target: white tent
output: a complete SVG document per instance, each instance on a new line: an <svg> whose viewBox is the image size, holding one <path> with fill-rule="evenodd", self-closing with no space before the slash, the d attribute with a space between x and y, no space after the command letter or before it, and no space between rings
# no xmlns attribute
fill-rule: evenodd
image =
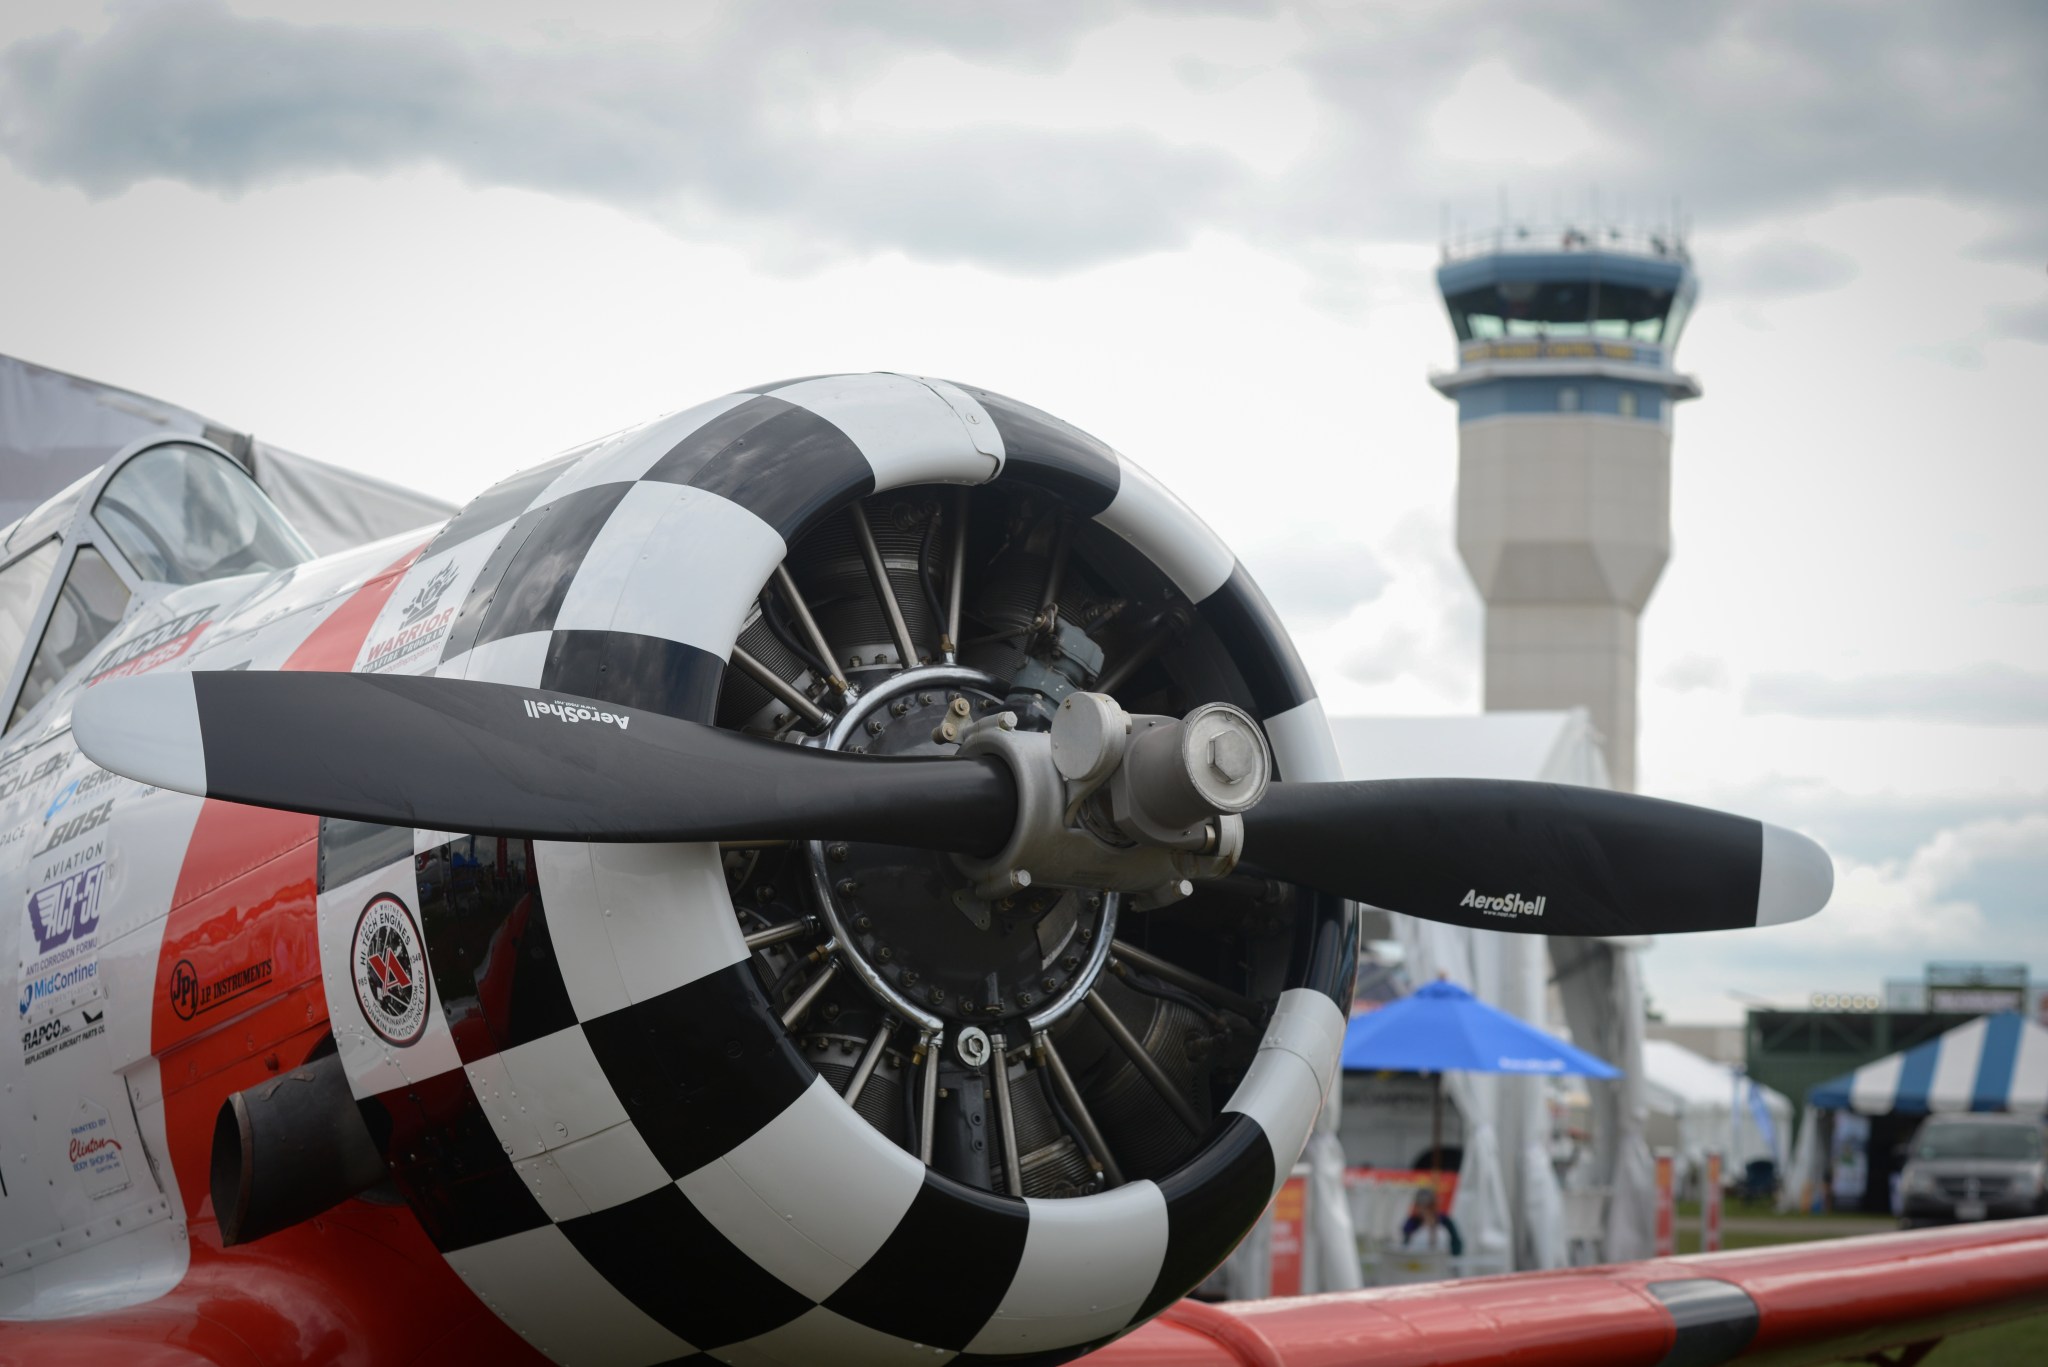
<svg viewBox="0 0 2048 1367"><path fill-rule="evenodd" d="M447 519L456 510L449 504L373 478L284 451L174 404L0 355L0 523L2 529L142 437L193 435L214 443L241 462L317 554L328 554Z"/></svg>
<svg viewBox="0 0 2048 1367"><path fill-rule="evenodd" d="M1412 982L1447 976L1482 999L1543 1029L1571 1034L1575 1043L1623 1070L1620 1081L1588 1084L1594 1123L1593 1159L1584 1178L1612 1192L1604 1242L1609 1258L1647 1257L1651 1249L1654 1191L1642 1086L1642 994L1634 954L1643 942L1535 937L1478 931L1391 916L1391 932L1404 946ZM1563 1198L1549 1154L1550 1120L1544 1079L1452 1073L1445 1089L1464 1120L1465 1141L1456 1209L1469 1249L1520 1268L1554 1268L1567 1262ZM1498 778L1609 786L1605 762L1586 710L1499 712L1473 717L1331 719L1340 761L1349 779L1440 777ZM1565 1019L1551 1020L1548 987L1554 980Z"/></svg>
<svg viewBox="0 0 2048 1367"><path fill-rule="evenodd" d="M1711 1060L1672 1042L1652 1039L1643 1044L1643 1060L1652 1136L1676 1150L1682 1182L1690 1184L1703 1169L1705 1155L1712 1150L1723 1154L1724 1173L1739 1175L1750 1160L1770 1159L1783 1174L1787 1169L1794 1108L1789 1099L1730 1066Z"/></svg>

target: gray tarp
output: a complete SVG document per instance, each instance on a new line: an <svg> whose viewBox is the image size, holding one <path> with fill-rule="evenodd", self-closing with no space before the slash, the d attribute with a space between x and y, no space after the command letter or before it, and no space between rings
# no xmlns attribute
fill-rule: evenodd
<svg viewBox="0 0 2048 1367"><path fill-rule="evenodd" d="M4 527L139 439L159 435L194 435L216 443L250 468L259 484L317 553L327 554L448 518L455 508L430 497L279 449L176 405L0 355L0 527Z"/></svg>

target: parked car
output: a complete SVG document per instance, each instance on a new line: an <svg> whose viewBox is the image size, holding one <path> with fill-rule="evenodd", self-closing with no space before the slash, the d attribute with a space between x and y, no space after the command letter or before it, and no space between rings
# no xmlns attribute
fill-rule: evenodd
<svg viewBox="0 0 2048 1367"><path fill-rule="evenodd" d="M1951 1222L2048 1214L2048 1170L2044 1170L2043 1124L2039 1117L1984 1113L1931 1116L1915 1132L1901 1179L1902 1226L1908 1228Z"/></svg>

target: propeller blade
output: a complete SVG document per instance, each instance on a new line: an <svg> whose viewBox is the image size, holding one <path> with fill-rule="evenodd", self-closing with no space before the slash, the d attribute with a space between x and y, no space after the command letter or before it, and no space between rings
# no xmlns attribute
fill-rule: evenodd
<svg viewBox="0 0 2048 1367"><path fill-rule="evenodd" d="M1800 920L1821 910L1833 889L1833 867L1824 849L1806 837L1762 822L1698 807L1600 789L1502 780L1423 779L1311 784L1273 783L1260 804L1245 813L1244 860L1275 877L1424 919L1481 929L1575 936L1660 934L1744 928Z"/></svg>
<svg viewBox="0 0 2048 1367"><path fill-rule="evenodd" d="M858 756L757 739L645 711L540 690L458 679L333 673L244 671L150 674L108 681L84 692L73 709L77 743L96 764L142 782L229 801L398 826L581 841L691 841L794 838L864 841L991 856L1003 846L1017 818L1015 783L998 761Z"/></svg>

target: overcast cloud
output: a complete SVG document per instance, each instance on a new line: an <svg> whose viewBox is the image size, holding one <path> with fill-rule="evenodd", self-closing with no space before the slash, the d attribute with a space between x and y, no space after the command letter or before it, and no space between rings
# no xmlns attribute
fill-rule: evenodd
<svg viewBox="0 0 2048 1367"><path fill-rule="evenodd" d="M1181 245L1211 226L1293 250L1433 233L1443 203L1472 200L1476 183L1528 198L1564 183L1609 187L1610 202L1662 209L1679 185L1704 222L1729 225L1856 196L1934 192L1995 210L2000 223L1986 250L2038 254L2048 243L2037 135L2048 122L2048 8L2017 3L1882 8L1857 4L1270 6L1291 39L1281 63L1307 80L1319 132L1304 156L1264 165L1145 124L1143 109L1106 110L1082 128L990 119L968 92L946 128L850 127L845 102L907 58L939 52L992 72L1014 69L1052 77L1090 31L1135 14L1260 13L1264 5L739 5L693 10L667 34L571 31L542 46L409 24L285 22L205 2L126 6L100 32L29 35L0 56L0 149L30 176L104 196L162 177L225 193L335 171L378 173L431 163L473 182L590 197L692 232L747 238L765 262L803 265L825 253L890 251L1024 272L1064 270ZM1820 289L1844 268L1813 248L1765 247L1745 271L1753 289ZM1481 94L1519 91L1525 115L1569 127L1545 127L1543 166L1531 168L1525 116L1478 128L1443 122L1446 97ZM1198 88L1229 84L1232 72L1212 62L1180 63L1181 79Z"/></svg>
<svg viewBox="0 0 2048 1367"><path fill-rule="evenodd" d="M1481 705L1482 608L1454 547L1457 423L1427 374L1456 360L1434 279L1440 233L1492 229L1496 218L1656 220L1682 195L1703 292L1675 361L1707 389L1674 418L1672 560L1642 621L1639 771L1647 791L1770 818L1815 834L1843 864L1831 913L1768 938L1675 942L1648 961L1657 999L1681 1014L1735 1016L1725 991L1869 990L1933 957L2025 957L2048 979L2041 819L2048 815L2048 668L2038 396L2048 384L2047 5L1997 4L1262 3L897 0L877 4L359 0L12 0L0 9L0 218L15 268L0 274L0 351L189 405L243 431L459 502L516 466L659 412L779 375L888 367L988 385L1061 414L1142 461L1234 546L1286 618L1332 714L1467 714Z"/></svg>
<svg viewBox="0 0 2048 1367"><path fill-rule="evenodd" d="M1823 718L1896 718L1982 725L2048 724L2048 674L1989 663L1947 671L1868 675L1834 679L1814 674L1764 674L1751 680L1745 702L1752 712Z"/></svg>

